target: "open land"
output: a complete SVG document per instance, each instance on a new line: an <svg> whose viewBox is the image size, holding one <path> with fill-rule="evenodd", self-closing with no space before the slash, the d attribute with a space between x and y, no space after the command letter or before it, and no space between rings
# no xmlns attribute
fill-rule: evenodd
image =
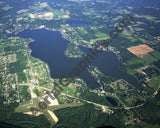
<svg viewBox="0 0 160 128"><path fill-rule="evenodd" d="M147 54L147 53L155 51L153 49L146 45L139 45L137 46L136 46L128 48L127 49L134 54L138 56L139 55Z"/></svg>

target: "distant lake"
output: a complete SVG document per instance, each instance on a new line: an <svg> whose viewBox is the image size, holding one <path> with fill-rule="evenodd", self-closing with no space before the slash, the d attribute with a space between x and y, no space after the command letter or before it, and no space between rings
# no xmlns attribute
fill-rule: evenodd
<svg viewBox="0 0 160 128"><path fill-rule="evenodd" d="M78 20L68 20L70 21L66 21L65 23L70 25L77 24L90 25L92 24L84 21Z"/></svg>
<svg viewBox="0 0 160 128"><path fill-rule="evenodd" d="M117 106L117 102L115 101L116 100L110 97L106 97L106 98L112 105Z"/></svg>
<svg viewBox="0 0 160 128"><path fill-rule="evenodd" d="M38 58L48 64L50 70L50 74L52 78L59 78L64 75L66 75L71 72L73 68L77 66L77 64L81 61L85 59L83 58L69 58L64 54L65 50L66 52L67 46L70 42L62 37L62 34L58 31L51 31L43 29L35 30L28 30L28 29L21 32L15 36L18 36L24 38L31 38L35 40L35 41L30 43L29 46L32 49L31 56ZM94 59L91 63L93 66L99 67L97 68L104 73L104 74L113 76L118 78L121 79L121 78L138 87L138 83L136 79L132 76L126 73L120 71L120 64L116 56L113 52L102 52L102 53L98 55L98 57ZM78 77L82 79L86 82L88 87L93 89L99 86L100 86L95 78L91 76L87 69L86 71L81 73ZM79 46L80 49L87 54L91 54L88 48L83 47Z"/></svg>

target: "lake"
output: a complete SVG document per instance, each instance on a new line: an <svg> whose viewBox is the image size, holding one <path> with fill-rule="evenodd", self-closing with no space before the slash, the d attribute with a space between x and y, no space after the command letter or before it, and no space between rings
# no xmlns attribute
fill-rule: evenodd
<svg viewBox="0 0 160 128"><path fill-rule="evenodd" d="M116 100L110 97L106 97L106 98L113 106L117 106L117 102L115 101Z"/></svg>
<svg viewBox="0 0 160 128"><path fill-rule="evenodd" d="M76 67L79 62L85 59L83 58L69 58L64 54L65 50L66 52L67 46L70 42L62 37L62 34L58 31L51 31L43 29L34 30L30 30L28 29L16 35L17 36L24 38L31 38L35 40L35 41L30 43L29 46L32 49L31 56L38 58L48 64L50 70L50 74L52 78L59 78L64 75L66 75L72 71L73 67ZM116 77L120 79L123 79L136 86L138 86L138 83L136 79L132 76L126 73L120 71L120 64L118 60L116 55L112 52L107 52L105 51L98 55L98 57L94 59L91 63L93 66L99 67L97 68L102 72L107 75L110 75ZM86 71L81 73L78 77L84 80L89 88L94 89L99 86L100 86L95 78L91 76L87 69ZM80 46L79 47L80 49L87 54L91 54L88 48Z"/></svg>

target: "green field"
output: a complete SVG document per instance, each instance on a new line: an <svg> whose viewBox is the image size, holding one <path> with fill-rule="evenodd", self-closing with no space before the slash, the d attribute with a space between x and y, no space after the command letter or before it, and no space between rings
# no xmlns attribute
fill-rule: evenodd
<svg viewBox="0 0 160 128"><path fill-rule="evenodd" d="M74 94L73 90L69 87L64 87L63 85L62 89L63 87L64 92L70 95L73 95Z"/></svg>
<svg viewBox="0 0 160 128"><path fill-rule="evenodd" d="M154 77L156 78L153 78L147 82L154 90L156 90L160 84L160 78L158 77Z"/></svg>
<svg viewBox="0 0 160 128"><path fill-rule="evenodd" d="M158 51L154 51L150 53L150 54L159 60L160 58L160 52Z"/></svg>
<svg viewBox="0 0 160 128"><path fill-rule="evenodd" d="M137 58L134 58L128 61L124 64L126 67L127 72L133 75L137 73L137 69L138 69L143 66L143 61Z"/></svg>
<svg viewBox="0 0 160 128"><path fill-rule="evenodd" d="M150 54L146 54L142 56L144 57L140 58L144 61L144 63L150 64L156 61L158 61L158 59L157 59L151 55Z"/></svg>

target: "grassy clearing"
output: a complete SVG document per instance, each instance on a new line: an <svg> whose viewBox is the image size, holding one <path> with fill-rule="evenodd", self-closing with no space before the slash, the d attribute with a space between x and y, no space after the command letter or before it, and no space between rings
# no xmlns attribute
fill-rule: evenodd
<svg viewBox="0 0 160 128"><path fill-rule="evenodd" d="M153 78L147 82L151 87L153 87L154 90L156 90L160 84L160 78L159 77L155 77Z"/></svg>
<svg viewBox="0 0 160 128"><path fill-rule="evenodd" d="M48 107L49 110L54 111L60 109L61 109L69 107L73 107L82 106L84 104L82 103L71 103L67 104L63 104L59 105L51 106Z"/></svg>
<svg viewBox="0 0 160 128"><path fill-rule="evenodd" d="M88 32L83 28L79 28L81 27L78 28L80 33L84 35L88 34Z"/></svg>
<svg viewBox="0 0 160 128"><path fill-rule="evenodd" d="M127 66L135 65L144 63L141 61L143 60L137 59L133 59L131 60L130 60L126 62L127 64Z"/></svg>
<svg viewBox="0 0 160 128"><path fill-rule="evenodd" d="M138 69L143 65L143 61L137 58L138 59L133 59L128 61L124 64L126 67L127 73L132 74L133 75L137 73L137 69Z"/></svg>
<svg viewBox="0 0 160 128"><path fill-rule="evenodd" d="M96 32L95 36L98 38L103 38L108 36L104 33L100 32Z"/></svg>
<svg viewBox="0 0 160 128"><path fill-rule="evenodd" d="M120 89L125 90L125 86L123 84L119 84Z"/></svg>
<svg viewBox="0 0 160 128"><path fill-rule="evenodd" d="M128 36L124 35L125 37L126 38L130 40L132 42L134 42L138 40L134 37L127 35Z"/></svg>
<svg viewBox="0 0 160 128"><path fill-rule="evenodd" d="M74 94L73 89L72 89L69 87L64 87L63 85L62 89L63 87L64 92L70 95L73 95Z"/></svg>
<svg viewBox="0 0 160 128"><path fill-rule="evenodd" d="M101 38L91 39L90 42L94 42L93 43L99 40L106 40L110 38L110 37L106 35L106 37Z"/></svg>
<svg viewBox="0 0 160 128"><path fill-rule="evenodd" d="M146 29L143 28L135 28L135 31L142 31Z"/></svg>
<svg viewBox="0 0 160 128"><path fill-rule="evenodd" d="M149 53L155 57L155 58L160 59L160 52L158 51L152 51L154 52Z"/></svg>
<svg viewBox="0 0 160 128"><path fill-rule="evenodd" d="M13 55L9 55L7 56L8 62L9 63L13 63L17 61L17 59L16 54L11 54Z"/></svg>
<svg viewBox="0 0 160 128"><path fill-rule="evenodd" d="M142 38L137 38L144 43L148 41Z"/></svg>
<svg viewBox="0 0 160 128"><path fill-rule="evenodd" d="M146 54L141 57L141 58L144 62L145 63L150 64L156 61L158 61L156 58L149 54Z"/></svg>
<svg viewBox="0 0 160 128"><path fill-rule="evenodd" d="M127 68L126 67L127 73L128 73L133 75L137 73L137 71L133 69Z"/></svg>

